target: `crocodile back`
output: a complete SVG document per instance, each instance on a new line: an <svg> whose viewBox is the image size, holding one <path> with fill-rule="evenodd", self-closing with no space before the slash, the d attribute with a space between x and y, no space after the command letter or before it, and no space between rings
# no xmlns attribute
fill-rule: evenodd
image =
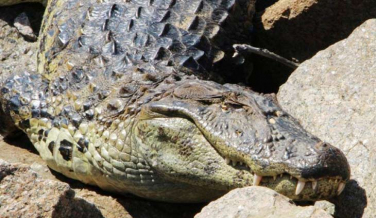
<svg viewBox="0 0 376 218"><path fill-rule="evenodd" d="M231 57L233 53L232 44L236 43L249 42L251 30L251 20L254 9L254 2L250 0L142 0L116 1L82 1L72 0L66 1L54 0L49 3L41 33L39 61L38 71L48 78L55 78L70 73L71 69L78 65L92 69L97 67L101 69L100 75L110 71L123 72L140 62L156 65L171 66L178 70L202 76L208 78L225 69L233 69L235 64ZM60 65L67 65L65 72L61 71Z"/></svg>

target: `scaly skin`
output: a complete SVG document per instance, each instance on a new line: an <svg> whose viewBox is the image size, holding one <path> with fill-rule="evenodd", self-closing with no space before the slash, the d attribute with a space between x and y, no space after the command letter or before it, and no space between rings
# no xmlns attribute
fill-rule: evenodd
<svg viewBox="0 0 376 218"><path fill-rule="evenodd" d="M200 202L212 200L235 188L258 184L269 187L295 200L315 200L329 198L339 193L350 176L350 169L345 157L341 151L305 131L297 122L277 105L271 96L257 94L242 86L227 84L223 85L207 80L219 78L218 74L240 68L231 60L233 43L244 43L248 40L254 1L208 0L102 1L53 0L48 2L40 36L40 43L38 59L38 72L17 72L1 83L1 98L0 124L3 134L11 134L16 127L26 133L42 157L51 168L71 178L119 193L130 193L154 200L174 202ZM10 3L0 0L0 5Z"/></svg>

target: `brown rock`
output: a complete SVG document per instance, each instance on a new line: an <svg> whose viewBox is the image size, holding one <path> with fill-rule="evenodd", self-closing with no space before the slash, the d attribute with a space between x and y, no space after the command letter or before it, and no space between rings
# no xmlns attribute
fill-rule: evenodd
<svg viewBox="0 0 376 218"><path fill-rule="evenodd" d="M294 58L300 61L303 61L311 57L317 52L340 40L346 38L355 28L368 19L376 17L376 5L374 0L347 0L337 1L315 0L280 0L273 5L267 8L264 13L260 12L258 15L262 22L258 24L258 45L274 52L287 58Z"/></svg>
<svg viewBox="0 0 376 218"><path fill-rule="evenodd" d="M232 190L229 193L215 201L211 202L208 206L204 207L202 211L194 217L197 218L227 218L231 217L244 218L322 218L327 218L332 217L328 213L321 209L313 206L303 207L297 206L288 198L268 188L255 186Z"/></svg>
<svg viewBox="0 0 376 218"><path fill-rule="evenodd" d="M95 205L75 196L75 193L67 184L51 180L45 180L39 177L37 173L33 172L30 168L25 165L16 165L10 164L0 159L0 211L1 217L103 217L101 213Z"/></svg>
<svg viewBox="0 0 376 218"><path fill-rule="evenodd" d="M291 76L286 84L282 86L278 94L278 100L282 107L299 120L305 128L322 139L340 148L348 158L352 173L352 180L347 184L343 194L333 201L336 205L335 215L342 218L367 217L374 217L376 213L376 175L375 171L376 165L376 88L376 18L367 21L356 29L347 39L341 41L318 53L311 59L303 63Z"/></svg>
<svg viewBox="0 0 376 218"><path fill-rule="evenodd" d="M334 43L346 38L354 29L368 19L376 17L376 5L374 0L342 0L338 1L318 0L280 0L264 10L259 7L255 17L255 33L253 39L253 45L258 47L267 49L290 60L296 61L300 63L310 58L319 51L324 49ZM284 83L293 70L271 60L257 56L254 57L254 70L249 81L254 90L264 92L277 92L280 85ZM258 5L267 2L272 2L276 0L259 0Z"/></svg>

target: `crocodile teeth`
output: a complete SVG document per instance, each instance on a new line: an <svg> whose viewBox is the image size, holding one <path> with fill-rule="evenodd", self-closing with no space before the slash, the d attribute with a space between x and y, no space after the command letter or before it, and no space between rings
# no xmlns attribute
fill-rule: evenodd
<svg viewBox="0 0 376 218"><path fill-rule="evenodd" d="M317 184L317 181L312 181L312 189L315 190L316 190L317 186L318 182Z"/></svg>
<svg viewBox="0 0 376 218"><path fill-rule="evenodd" d="M236 166L237 164L237 162L236 161L232 161L232 166Z"/></svg>
<svg viewBox="0 0 376 218"><path fill-rule="evenodd" d="M225 159L226 163L226 164L230 164L231 160L230 159L226 157Z"/></svg>
<svg viewBox="0 0 376 218"><path fill-rule="evenodd" d="M297 187L296 188L295 195L299 195L301 193L305 186L305 182L303 181L298 181Z"/></svg>
<svg viewBox="0 0 376 218"><path fill-rule="evenodd" d="M258 186L260 183L262 179L262 176L260 176L256 174L254 174L253 186Z"/></svg>
<svg viewBox="0 0 376 218"><path fill-rule="evenodd" d="M337 194L338 195L340 195L343 191L345 187L345 183L340 183L338 187Z"/></svg>
<svg viewBox="0 0 376 218"><path fill-rule="evenodd" d="M274 182L277 178L277 175L275 175L273 176Z"/></svg>

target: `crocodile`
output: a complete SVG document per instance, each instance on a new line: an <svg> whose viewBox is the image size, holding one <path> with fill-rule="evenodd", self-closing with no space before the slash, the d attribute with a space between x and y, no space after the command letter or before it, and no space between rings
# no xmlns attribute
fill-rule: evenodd
<svg viewBox="0 0 376 218"><path fill-rule="evenodd" d="M251 19L254 12L254 0L95 0L53 0L43 1L33 0L47 5L40 32L36 72L27 70L2 76L0 94L1 105L0 116L1 135L10 136L20 130L25 133L50 168L66 176L111 192L124 194L129 193L152 200L171 202L205 202L215 199L236 188L255 185L266 186L294 200L311 201L330 198L341 193L350 177L350 169L345 155L337 148L304 130L297 120L281 109L273 95L257 93L242 85L223 83L221 79L224 72L236 71L243 66L233 59L233 44L249 42L252 31ZM0 0L0 6L24 2Z"/></svg>

